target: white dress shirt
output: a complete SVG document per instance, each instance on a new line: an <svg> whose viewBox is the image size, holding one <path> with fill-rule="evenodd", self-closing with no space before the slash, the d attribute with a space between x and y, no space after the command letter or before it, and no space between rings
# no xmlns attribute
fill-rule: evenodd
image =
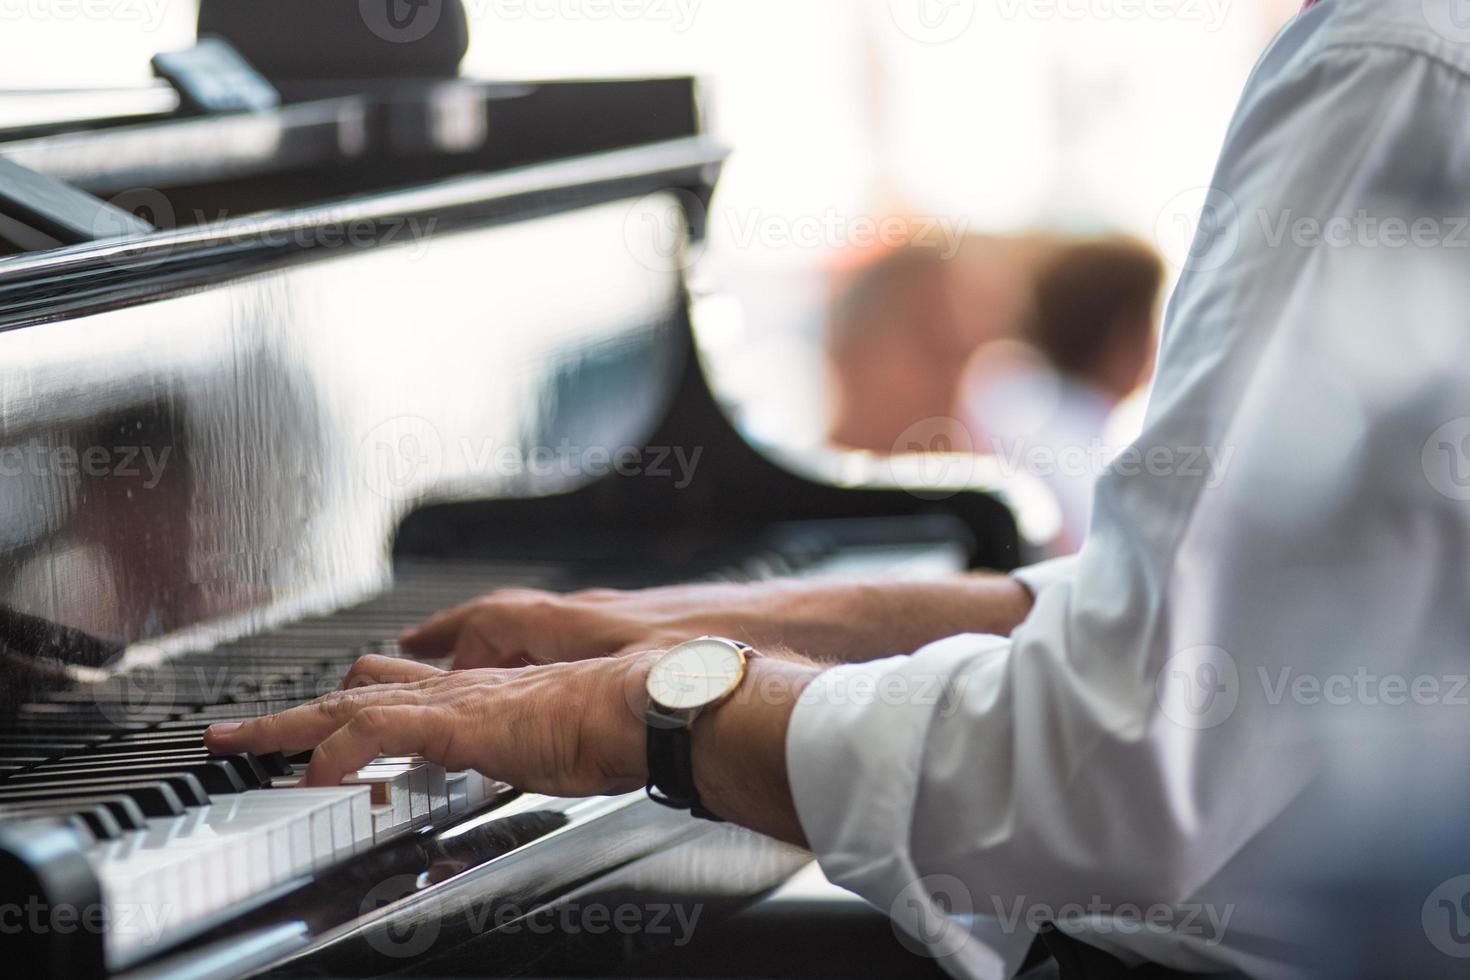
<svg viewBox="0 0 1470 980"><path fill-rule="evenodd" d="M1091 527L1081 554L1020 573L1039 598L1013 637L954 636L908 656L825 671L794 711L786 750L800 822L826 875L886 911L958 977L1003 977L1014 971L1042 921L1123 958L1197 971L1241 970L1255 976L1444 975L1466 968L1470 928L1470 690L1470 290L1470 25L1455 0L1322 0L1279 34L1251 76L1228 134L1196 243L1167 315L1157 381L1143 435L1098 484Z"/></svg>

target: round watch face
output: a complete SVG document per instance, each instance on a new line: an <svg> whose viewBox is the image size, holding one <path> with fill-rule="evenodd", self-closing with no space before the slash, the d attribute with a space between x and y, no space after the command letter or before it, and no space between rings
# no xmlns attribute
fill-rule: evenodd
<svg viewBox="0 0 1470 980"><path fill-rule="evenodd" d="M684 710L704 707L724 697L739 683L744 671L744 659L740 650L727 640L703 638L680 644L669 651L653 665L647 679L647 693L654 701L668 708Z"/></svg>

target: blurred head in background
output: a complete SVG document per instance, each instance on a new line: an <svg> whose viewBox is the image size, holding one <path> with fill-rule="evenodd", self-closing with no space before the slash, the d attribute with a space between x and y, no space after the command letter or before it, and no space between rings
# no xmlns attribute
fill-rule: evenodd
<svg viewBox="0 0 1470 980"><path fill-rule="evenodd" d="M1148 381L1151 374L1156 341L1156 318L1164 276L1163 264L1152 248L1128 238L1118 237L1078 243L1061 249L1039 272L1034 290L1034 307L1024 336L1062 376L1093 389L1115 405Z"/></svg>
<svg viewBox="0 0 1470 980"><path fill-rule="evenodd" d="M1146 384L1152 372L1159 302L1164 280L1164 266L1154 250L1129 238L1109 237L1060 245L1041 262L1030 287L1030 307L1017 337L989 343L976 350L965 371L955 413L977 451L999 457L1008 470L1036 476L1052 490L1061 511L1061 531L1048 547L1053 554L1069 554L1081 546L1090 519L1093 483L1131 434L1119 436L1114 414L1122 402Z"/></svg>
<svg viewBox="0 0 1470 980"><path fill-rule="evenodd" d="M834 385L834 412L829 430L831 443L847 448L891 454L905 431L922 422L930 435L942 435L935 424L953 415L966 362L979 346L1018 334L1029 306L1029 286L1034 268L1048 246L1040 237L1014 238L970 236L952 253L924 244L910 244L868 261L841 280L829 319L827 354Z"/></svg>

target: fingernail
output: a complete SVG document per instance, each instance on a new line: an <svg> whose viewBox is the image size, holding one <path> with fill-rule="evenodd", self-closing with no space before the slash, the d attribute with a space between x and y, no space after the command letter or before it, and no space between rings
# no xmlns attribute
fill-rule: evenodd
<svg viewBox="0 0 1470 980"><path fill-rule="evenodd" d="M225 736L233 733L241 727L241 723L235 722L229 722L225 723L217 723L209 726L206 733L211 736Z"/></svg>

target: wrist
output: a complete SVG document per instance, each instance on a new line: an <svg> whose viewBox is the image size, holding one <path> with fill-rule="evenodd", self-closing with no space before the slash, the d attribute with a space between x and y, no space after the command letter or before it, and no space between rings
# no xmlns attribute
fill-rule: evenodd
<svg viewBox="0 0 1470 980"><path fill-rule="evenodd" d="M652 666L662 655L662 651L651 651L626 657L600 661L610 675L608 689L600 699L604 709L600 714L601 722L593 727L592 738L602 742L608 753L608 772L632 788L646 784L648 777L645 711L648 701L646 690L647 676Z"/></svg>
<svg viewBox="0 0 1470 980"><path fill-rule="evenodd" d="M691 727L695 785L706 808L725 819L786 840L800 840L800 829L795 819L786 767L785 745L790 720L803 691L823 670L809 661L778 654L753 658L744 682L726 700L704 711Z"/></svg>

